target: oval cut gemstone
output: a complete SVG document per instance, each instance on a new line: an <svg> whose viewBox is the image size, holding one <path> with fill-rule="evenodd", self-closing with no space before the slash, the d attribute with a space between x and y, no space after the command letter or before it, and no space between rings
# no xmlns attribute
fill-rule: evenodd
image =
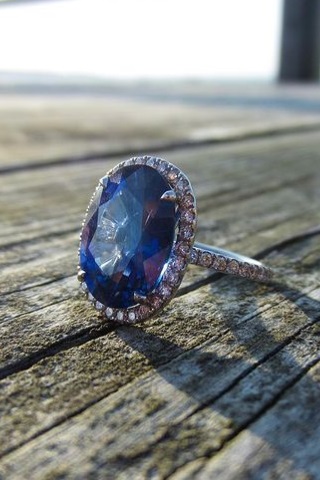
<svg viewBox="0 0 320 480"><path fill-rule="evenodd" d="M170 256L175 237L177 217L175 203L161 199L162 194L172 188L158 171L146 165L125 166L115 174L115 178L104 177L91 202L82 233L80 247L80 267L85 272L84 279L89 291L97 301L107 306L121 308L126 308L135 304L134 293L147 295L159 284Z"/></svg>

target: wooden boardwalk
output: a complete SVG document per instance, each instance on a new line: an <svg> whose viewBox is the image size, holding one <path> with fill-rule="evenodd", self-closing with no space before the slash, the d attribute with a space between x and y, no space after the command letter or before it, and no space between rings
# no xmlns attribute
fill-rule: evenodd
<svg viewBox="0 0 320 480"><path fill-rule="evenodd" d="M195 87L185 88L183 98L173 97L166 102L158 100L170 96L164 87L146 98L128 92L127 97L92 98L7 97L0 102L0 206L1 217L0 336L0 479L168 479L320 479L320 129L320 111L309 107L320 102L320 90L271 89L264 94L274 107L253 92L256 104L236 102L246 90L225 93L226 101L203 105L211 93ZM274 284L264 285L225 276L219 277L198 267L189 267L179 294L160 316L134 328L103 323L79 293L75 277L79 228L86 205L99 176L129 154L156 153L179 166L189 176L197 196L199 217L197 240L259 257L276 271Z"/></svg>

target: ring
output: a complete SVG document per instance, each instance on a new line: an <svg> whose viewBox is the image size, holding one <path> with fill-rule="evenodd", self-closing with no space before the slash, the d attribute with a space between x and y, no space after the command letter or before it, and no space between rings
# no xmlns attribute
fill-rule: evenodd
<svg viewBox="0 0 320 480"><path fill-rule="evenodd" d="M136 323L147 319L160 311L174 296L183 278L186 268L189 263L249 279L266 282L270 280L273 272L261 263L253 259L222 249L194 242L195 238L197 218L195 197L189 179L180 169L163 159L151 156L133 157L119 164L101 178L87 209L80 236L78 279L81 284L81 288L89 300L104 318L120 323Z"/></svg>

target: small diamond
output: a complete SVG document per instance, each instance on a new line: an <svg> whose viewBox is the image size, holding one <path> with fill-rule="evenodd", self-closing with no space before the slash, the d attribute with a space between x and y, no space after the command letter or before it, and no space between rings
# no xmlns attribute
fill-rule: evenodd
<svg viewBox="0 0 320 480"><path fill-rule="evenodd" d="M120 183L121 179L121 173L122 172L118 171L112 175L112 182L118 184ZM109 178L107 177L106 177L107 179Z"/></svg>
<svg viewBox="0 0 320 480"><path fill-rule="evenodd" d="M191 194L188 194L183 197L182 202L183 206L187 207L188 208L192 206L194 202L194 200Z"/></svg>
<svg viewBox="0 0 320 480"><path fill-rule="evenodd" d="M173 268L179 271L183 270L185 268L186 264L185 260L181 257L177 257L173 262Z"/></svg>
<svg viewBox="0 0 320 480"><path fill-rule="evenodd" d="M136 317L135 312L133 311L129 311L128 315L128 319L131 321L134 321Z"/></svg>
<svg viewBox="0 0 320 480"><path fill-rule="evenodd" d="M176 285L179 279L179 274L177 272L169 271L168 272L166 276L166 279L171 286L172 286Z"/></svg>
<svg viewBox="0 0 320 480"><path fill-rule="evenodd" d="M175 184L178 178L179 172L179 170L175 168L172 168L169 172L167 177L170 183L171 183Z"/></svg>
<svg viewBox="0 0 320 480"><path fill-rule="evenodd" d="M122 321L124 317L124 313L122 311L118 311L117 314L117 320Z"/></svg>
<svg viewBox="0 0 320 480"><path fill-rule="evenodd" d="M93 303L94 299L93 295L89 292L88 295L88 299L91 303L92 301Z"/></svg>
<svg viewBox="0 0 320 480"><path fill-rule="evenodd" d="M246 277L250 276L250 265L247 263L242 263L244 264L240 264L239 269L239 275L243 276L241 277Z"/></svg>
<svg viewBox="0 0 320 480"><path fill-rule="evenodd" d="M104 305L101 303L97 301L95 304L95 308L99 311L103 310L104 309Z"/></svg>
<svg viewBox="0 0 320 480"><path fill-rule="evenodd" d="M149 307L145 305L141 305L139 308L139 317L142 318L143 318L149 315L150 309Z"/></svg>
<svg viewBox="0 0 320 480"><path fill-rule="evenodd" d="M188 223L192 223L194 219L194 213L189 210L185 210L181 215L181 220L184 222Z"/></svg>
<svg viewBox="0 0 320 480"><path fill-rule="evenodd" d="M193 233L193 232L192 228L188 227L184 227L184 229L183 227L180 234L183 239L190 239L192 237Z"/></svg>
<svg viewBox="0 0 320 480"><path fill-rule="evenodd" d="M223 272L221 271L225 271L227 266L227 262L226 258L220 255L217 255L216 258L214 258L212 267L218 271Z"/></svg>
<svg viewBox="0 0 320 480"><path fill-rule="evenodd" d="M232 260L228 262L227 269L228 272L235 275L238 274L239 270L239 264L237 260Z"/></svg>
<svg viewBox="0 0 320 480"><path fill-rule="evenodd" d="M190 262L193 264L197 264L198 260L198 252L197 250L193 248L190 255Z"/></svg>
<svg viewBox="0 0 320 480"><path fill-rule="evenodd" d="M208 252L203 252L200 257L200 261L201 265L202 265L209 268L212 263L212 255Z"/></svg>
<svg viewBox="0 0 320 480"><path fill-rule="evenodd" d="M149 158L146 164L149 166L154 167L155 163L155 159L156 158L153 157Z"/></svg>
<svg viewBox="0 0 320 480"><path fill-rule="evenodd" d="M183 192L185 189L189 187L189 183L187 179L185 177L181 177L176 187L179 191Z"/></svg>
<svg viewBox="0 0 320 480"><path fill-rule="evenodd" d="M153 306L156 310L160 308L163 302L162 298L157 295L155 295L152 300L152 304Z"/></svg>
<svg viewBox="0 0 320 480"><path fill-rule="evenodd" d="M255 279L257 275L258 271L257 273L256 266L254 265L250 265L250 278Z"/></svg>
<svg viewBox="0 0 320 480"><path fill-rule="evenodd" d="M159 288L160 294L161 294L163 298L169 298L171 295L171 288L169 286L165 285L161 285L160 290Z"/></svg>
<svg viewBox="0 0 320 480"><path fill-rule="evenodd" d="M188 245L181 243L177 246L177 251L184 256L187 256L189 254L190 250L190 249L189 245Z"/></svg>
<svg viewBox="0 0 320 480"><path fill-rule="evenodd" d="M111 318L113 314L113 309L109 307L106 309L106 316L107 318Z"/></svg>
<svg viewBox="0 0 320 480"><path fill-rule="evenodd" d="M158 166L158 170L161 174L162 173L166 170L166 164L164 162L160 162Z"/></svg>

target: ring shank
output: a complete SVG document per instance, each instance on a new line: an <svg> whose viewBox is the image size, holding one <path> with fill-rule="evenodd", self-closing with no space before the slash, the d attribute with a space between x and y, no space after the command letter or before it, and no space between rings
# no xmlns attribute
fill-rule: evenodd
<svg viewBox="0 0 320 480"><path fill-rule="evenodd" d="M265 282L269 281L273 274L272 270L256 260L239 254L234 252L196 242L191 252L190 263L195 265L213 269L218 272L239 276L243 278Z"/></svg>

